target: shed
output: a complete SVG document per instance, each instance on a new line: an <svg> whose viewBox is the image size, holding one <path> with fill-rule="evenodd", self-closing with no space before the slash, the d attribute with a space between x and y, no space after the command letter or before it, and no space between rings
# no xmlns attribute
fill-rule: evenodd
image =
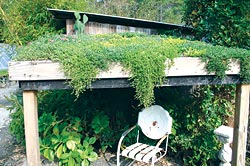
<svg viewBox="0 0 250 166"><path fill-rule="evenodd" d="M85 28L85 33L88 34L103 34L108 33L131 32L143 32L149 34L157 34L159 30L168 31L166 30L176 31L185 35L189 35L192 34L192 28L181 25L167 23L147 20L124 17L100 14L84 12L79 12L81 16L85 14L88 17L88 21ZM49 8L48 11L51 12L54 18L64 20L66 25L66 34L73 34L74 32L73 27L75 19L74 14L75 11L64 10L52 9Z"/></svg>
<svg viewBox="0 0 250 166"><path fill-rule="evenodd" d="M162 86L174 86L197 85L222 84L237 84L236 93L236 102L234 128L233 151L233 160L232 165L237 166L245 166L245 159L247 135L248 118L249 104L250 84L242 84L242 81L239 76L239 64L233 61L230 65L232 66L231 70L226 72L227 76L224 80L217 79L215 75L207 73L204 69L205 64L198 58L176 58L174 61L174 66L165 70L165 74L168 79L164 82ZM59 63L55 63L50 61L25 61L21 62L9 62L9 79L19 81L20 87L23 91L24 114L26 143L26 151L28 163L29 166L40 165L40 158L38 128L37 101L37 91L51 89L66 89L71 88L65 83L69 78L65 76L64 72L60 70ZM91 30L96 28L95 24L101 25L101 27L107 24L112 27L114 25L115 27L124 26L146 29L148 28L147 32L156 32L155 30L161 29L166 30L179 28L188 33L190 29L182 26L175 25L128 18L88 13L84 13L89 17L88 32L91 33L106 33L107 31ZM92 88L121 88L130 86L128 79L130 77L129 73L124 72L121 66L116 65L108 71L102 72L96 77L100 78L91 84ZM73 11L68 11L52 9L47 9L53 14L55 18L66 20L67 34L71 34L74 20Z"/></svg>

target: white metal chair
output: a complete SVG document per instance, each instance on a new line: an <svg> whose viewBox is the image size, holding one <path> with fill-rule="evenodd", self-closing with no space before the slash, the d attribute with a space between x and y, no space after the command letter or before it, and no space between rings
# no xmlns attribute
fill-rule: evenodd
<svg viewBox="0 0 250 166"><path fill-rule="evenodd" d="M152 106L144 109L139 113L138 117L138 121L137 125L133 126L123 133L119 141L117 151L117 166L120 166L121 162L120 161L120 156L124 156L124 157L133 159L133 161L128 165L132 165L134 161L139 161L147 163L151 163L152 166L154 166L155 161L156 162L166 155L167 151L168 141L168 135L171 134L172 123L172 119L168 112L158 105L154 105ZM139 137L140 131L138 128L138 131L136 143L132 144L133 145L127 146L121 153L121 147L123 139L134 129L137 128L138 125L144 135L151 139L158 140L157 144L154 146L152 146L145 144L139 142ZM165 139L167 141L166 142L165 146L161 147L160 146Z"/></svg>

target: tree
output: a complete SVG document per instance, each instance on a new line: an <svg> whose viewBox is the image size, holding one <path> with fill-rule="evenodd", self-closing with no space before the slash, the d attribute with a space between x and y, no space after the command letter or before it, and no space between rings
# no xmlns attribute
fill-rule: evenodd
<svg viewBox="0 0 250 166"><path fill-rule="evenodd" d="M184 0L158 0L154 1L150 0L104 0L100 1L92 0L93 1L89 1L89 7L88 11L112 15L122 16L136 18L152 20L159 21L174 23L181 23L181 19L183 12L184 14L183 8Z"/></svg>
<svg viewBox="0 0 250 166"><path fill-rule="evenodd" d="M86 5L85 1L72 0L68 1L62 0L55 1L51 0L37 0L33 1L23 0L0 0L0 34L1 40L6 43L22 45L36 39L40 36L51 33L59 33L56 28L59 24L53 20L51 15L47 10L47 8L72 9L70 10L84 10Z"/></svg>
<svg viewBox="0 0 250 166"><path fill-rule="evenodd" d="M250 49L250 9L249 11L250 5L250 0L219 0L221 1L213 0L208 1L200 0L185 0L186 10L185 9L184 20L187 25L194 27L196 34L197 39L204 39L215 44L223 45L225 46L240 47Z"/></svg>

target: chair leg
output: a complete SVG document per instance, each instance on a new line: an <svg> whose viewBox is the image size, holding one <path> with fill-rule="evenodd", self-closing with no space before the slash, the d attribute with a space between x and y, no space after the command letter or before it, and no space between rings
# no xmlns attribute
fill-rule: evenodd
<svg viewBox="0 0 250 166"><path fill-rule="evenodd" d="M120 156L121 155L117 154L117 166L120 166Z"/></svg>
<svg viewBox="0 0 250 166"><path fill-rule="evenodd" d="M155 156L152 157L151 166L154 166L155 160Z"/></svg>

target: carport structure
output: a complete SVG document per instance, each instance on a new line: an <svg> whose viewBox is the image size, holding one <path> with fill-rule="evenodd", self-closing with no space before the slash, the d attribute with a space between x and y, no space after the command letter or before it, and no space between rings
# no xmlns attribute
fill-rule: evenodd
<svg viewBox="0 0 250 166"><path fill-rule="evenodd" d="M236 84L236 105L234 117L233 159L232 164L234 166L245 166L245 158L247 135L249 104L250 84L243 84L239 76L240 70L240 66L238 62L232 61L230 71L227 71L225 79L219 79L212 73L208 73L205 69L207 65L198 58L193 58L185 57L181 58L175 58L173 67L165 70L166 81L161 86L179 86L202 85L229 84ZM19 82L20 87L23 92L24 115L25 127L26 150L28 165L31 166L35 166L40 165L40 154L38 128L38 116L37 93L40 90L66 89L70 88L66 81L71 79L66 77L63 71L60 70L60 64L50 61L21 61L17 62L9 62L9 79L14 80ZM102 21L106 19L100 19L100 17L105 18L109 21L109 24L104 23L98 24L98 28L95 29L95 33L110 33L113 28L120 30L123 29L130 31L136 30L138 25L152 25L152 27L146 27L146 29L139 27L138 31L155 32L155 30L150 28L169 27L170 29L181 28L183 31L183 27L179 27L175 25L170 25L154 22L145 22L148 24L142 24L146 20L133 20L102 15L98 17L92 17ZM98 79L91 84L91 88L95 89L106 88L126 88L131 86L128 80L130 76L129 72L124 72L123 68L119 65L115 65L107 71L99 73L97 77ZM55 17L66 20L67 33L71 34L73 25L73 12L49 9ZM111 20L121 23L127 20L126 25L122 25L114 26ZM96 27L97 24L89 22ZM88 32L92 32L91 27ZM119 22L120 19L122 19L123 21ZM187 28L186 31L190 31Z"/></svg>

